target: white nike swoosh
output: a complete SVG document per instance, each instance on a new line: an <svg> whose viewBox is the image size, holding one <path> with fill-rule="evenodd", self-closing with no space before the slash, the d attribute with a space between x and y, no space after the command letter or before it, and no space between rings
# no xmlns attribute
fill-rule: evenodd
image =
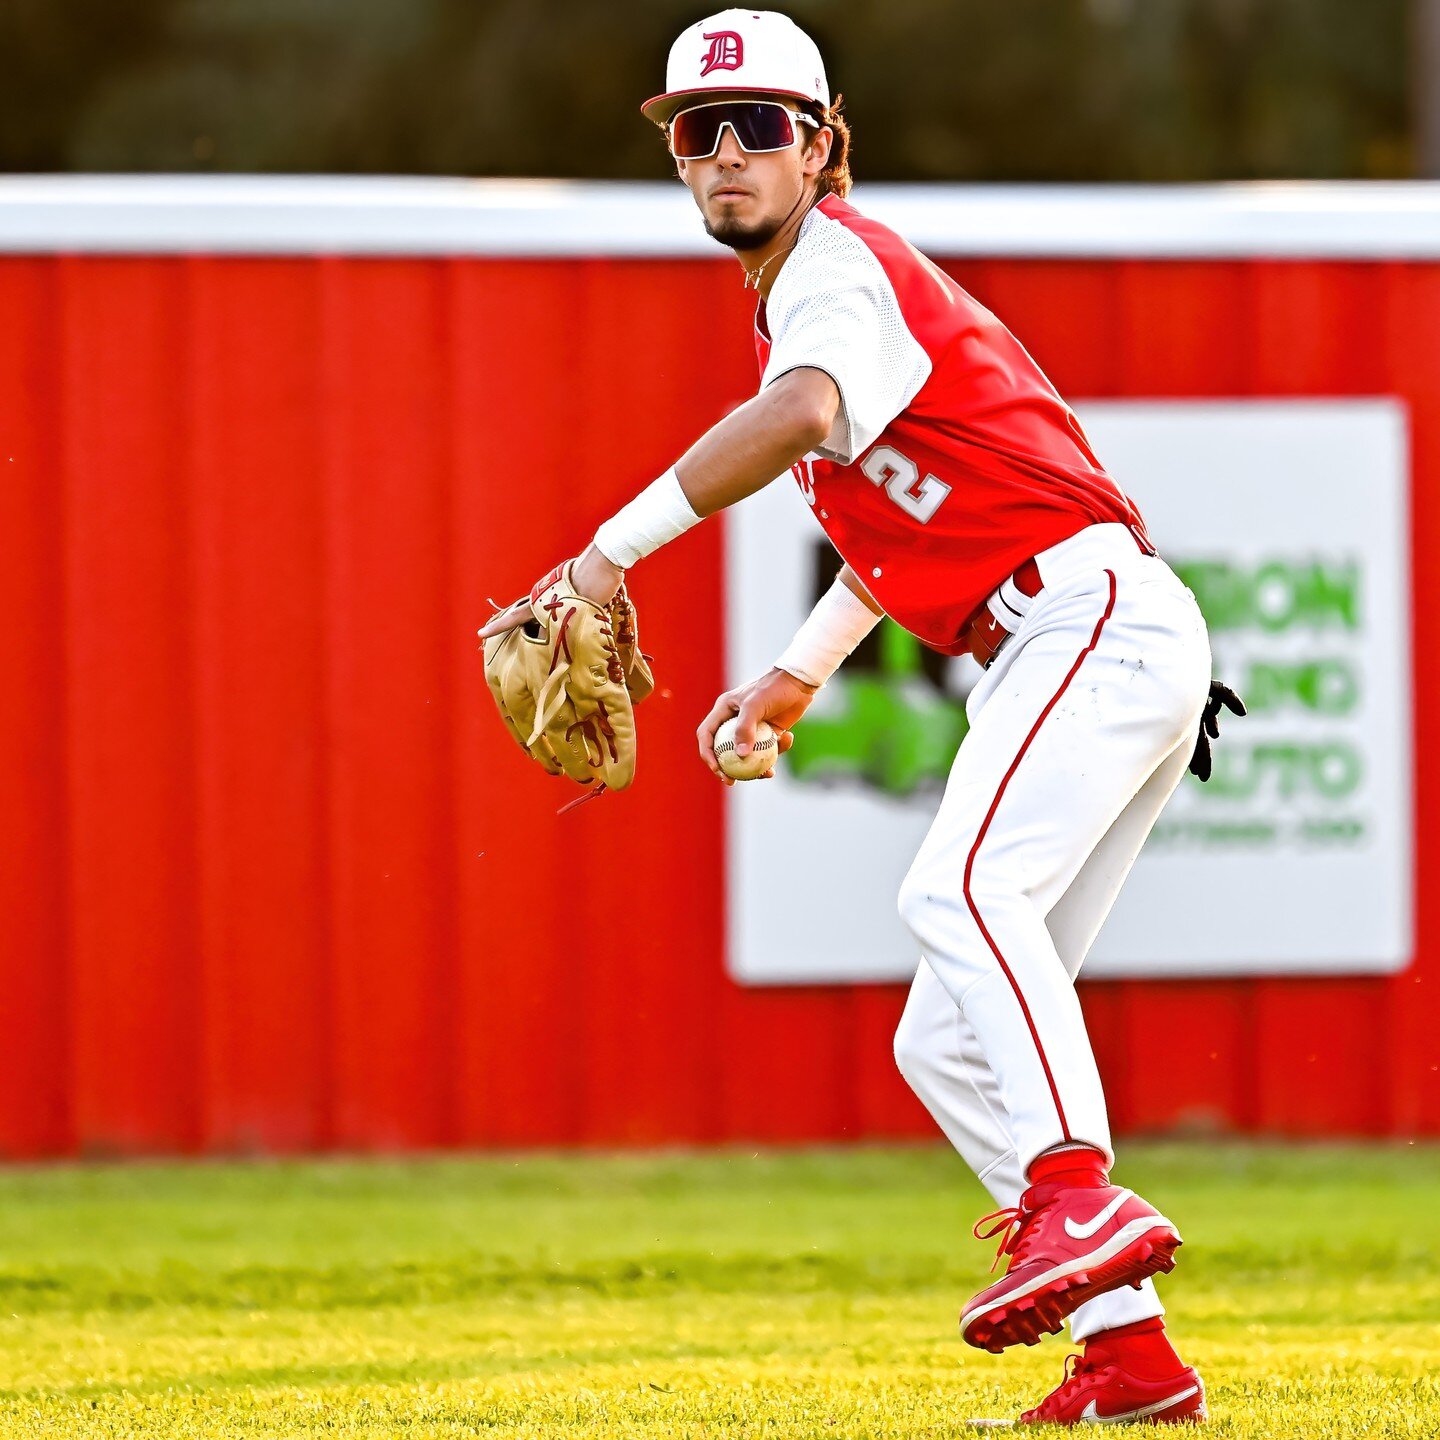
<svg viewBox="0 0 1440 1440"><path fill-rule="evenodd" d="M1118 1210L1134 1193L1124 1189L1090 1221L1082 1225L1076 1225L1068 1215L1064 1221L1065 1232L1073 1239L1084 1240L1092 1237Z"/></svg>
<svg viewBox="0 0 1440 1440"><path fill-rule="evenodd" d="M1167 1398L1129 1411L1111 1415L1099 1415L1094 1397L1090 1400L1082 1411L1079 1420L1088 1423L1125 1423L1148 1418L1196 1394L1199 1389L1199 1385L1193 1385Z"/></svg>

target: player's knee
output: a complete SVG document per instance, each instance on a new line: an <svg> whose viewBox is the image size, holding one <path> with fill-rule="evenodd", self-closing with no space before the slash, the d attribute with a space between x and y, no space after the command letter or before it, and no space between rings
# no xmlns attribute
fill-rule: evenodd
<svg viewBox="0 0 1440 1440"><path fill-rule="evenodd" d="M956 929L969 929L963 874L958 866L934 864L921 855L914 863L902 882L897 897L899 916L923 951L928 954L937 948L947 949L956 937Z"/></svg>
<svg viewBox="0 0 1440 1440"><path fill-rule="evenodd" d="M966 870L958 866L927 863L922 858L915 863L901 885L897 899L899 915L924 955L960 989L986 975L994 965L994 951L985 934L1007 927L1018 913L1034 904L1017 877L992 864L974 863Z"/></svg>
<svg viewBox="0 0 1440 1440"><path fill-rule="evenodd" d="M918 858L901 883L897 897L897 909L901 920L923 948L925 944L924 934L927 929L934 902L929 879Z"/></svg>
<svg viewBox="0 0 1440 1440"><path fill-rule="evenodd" d="M896 1066L902 1077L923 1100L930 1089L930 1079L935 1070L935 1055L929 1037L933 1032L933 1025L928 1028L920 1023L911 1009L907 1008L901 1018L894 1034L893 1049Z"/></svg>

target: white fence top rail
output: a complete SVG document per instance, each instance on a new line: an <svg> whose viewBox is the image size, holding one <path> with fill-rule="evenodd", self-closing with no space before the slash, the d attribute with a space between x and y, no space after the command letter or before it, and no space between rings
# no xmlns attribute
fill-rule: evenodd
<svg viewBox="0 0 1440 1440"><path fill-rule="evenodd" d="M0 176L0 253L489 255L717 257L684 190L676 183L304 176ZM1440 182L1267 182L1180 186L860 185L855 203L934 255L1058 257L1302 257L1360 259L1440 259Z"/></svg>

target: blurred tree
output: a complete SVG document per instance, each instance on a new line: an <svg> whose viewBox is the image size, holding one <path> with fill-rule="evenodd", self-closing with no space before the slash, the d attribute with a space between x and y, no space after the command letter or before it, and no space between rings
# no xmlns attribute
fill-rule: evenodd
<svg viewBox="0 0 1440 1440"><path fill-rule="evenodd" d="M19 57L23 83L0 94L0 166L17 169L242 170L661 177L669 173L664 152L637 105L661 88L669 40L707 8L690 0L633 0L622 9L584 0L103 0L1 0L6 58ZM1406 176L1413 166L1404 0L950 0L792 0L787 9L818 38L856 129L856 174L873 179L1164 180L1282 176Z"/></svg>
<svg viewBox="0 0 1440 1440"><path fill-rule="evenodd" d="M1440 178L1440 0L1414 0L1415 8L1412 29L1412 93L1415 98L1415 128L1416 172L1428 178Z"/></svg>
<svg viewBox="0 0 1440 1440"><path fill-rule="evenodd" d="M140 63L163 46L170 14L182 0L46 0L0 0L0 166L16 170L61 170L69 168L72 138L77 118L84 113L97 88L115 74Z"/></svg>

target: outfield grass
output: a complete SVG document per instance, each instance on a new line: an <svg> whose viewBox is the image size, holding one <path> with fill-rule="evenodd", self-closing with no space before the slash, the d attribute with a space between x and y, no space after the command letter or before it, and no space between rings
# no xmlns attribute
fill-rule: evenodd
<svg viewBox="0 0 1440 1440"><path fill-rule="evenodd" d="M968 1237L968 1222L988 1203L954 1157L940 1148L749 1155L68 1168L0 1172L0 1435L35 1436L821 1436L908 1437L964 1434L970 1417L1012 1415L1057 1380L1065 1341L991 1358L961 1344L954 1323L959 1303L983 1281L991 1252ZM1117 1175L1164 1204L1188 1240L1166 1289L1173 1333L1208 1380L1217 1436L1438 1436L1440 1425L1440 1152L1432 1149L1134 1149Z"/></svg>

